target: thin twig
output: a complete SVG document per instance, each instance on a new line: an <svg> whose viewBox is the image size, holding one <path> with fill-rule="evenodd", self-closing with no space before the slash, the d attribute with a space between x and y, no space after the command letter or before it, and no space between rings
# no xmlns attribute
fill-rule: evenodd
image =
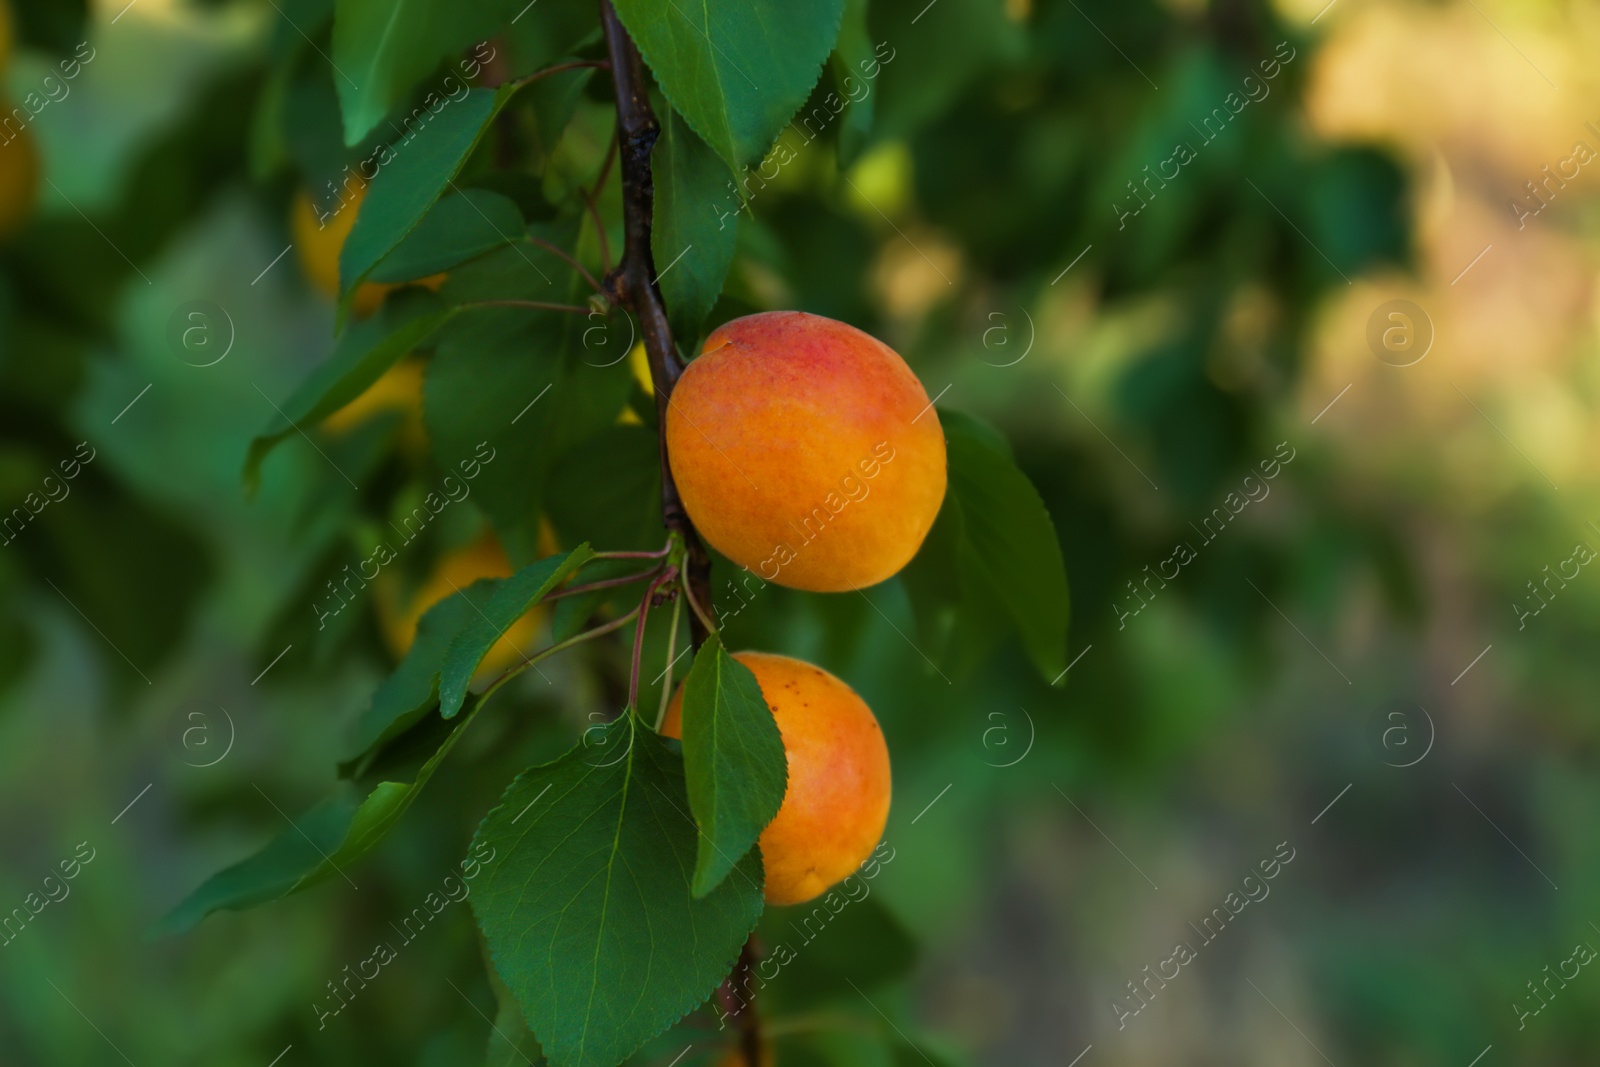
<svg viewBox="0 0 1600 1067"><path fill-rule="evenodd" d="M640 612L637 607L625 615L548 647L503 672L486 688L479 700L480 704L507 682L528 668L549 657L583 642L599 637L623 627Z"/></svg>
<svg viewBox="0 0 1600 1067"><path fill-rule="evenodd" d="M660 567L648 571L570 586L546 595L543 600L548 601L595 591L602 589L628 585L653 576L659 572Z"/></svg>
<svg viewBox="0 0 1600 1067"><path fill-rule="evenodd" d="M610 65L607 61L599 60L584 60L560 64L534 72L516 81L515 85L518 89L546 77L569 70L585 68L609 69Z"/></svg>
<svg viewBox="0 0 1600 1067"><path fill-rule="evenodd" d="M580 314L586 316L593 313L593 308L574 305L519 299L502 299L466 303L462 306L468 308L501 307L512 307Z"/></svg>
<svg viewBox="0 0 1600 1067"><path fill-rule="evenodd" d="M617 551L597 552L592 555L591 559L596 560L623 559L658 559L666 557L671 549L670 544L657 551Z"/></svg>
<svg viewBox="0 0 1600 1067"><path fill-rule="evenodd" d="M529 243L542 248L556 255L577 270L580 274L596 292L604 295L605 291L601 285L585 267L573 256L557 245L528 233L525 238Z"/></svg>

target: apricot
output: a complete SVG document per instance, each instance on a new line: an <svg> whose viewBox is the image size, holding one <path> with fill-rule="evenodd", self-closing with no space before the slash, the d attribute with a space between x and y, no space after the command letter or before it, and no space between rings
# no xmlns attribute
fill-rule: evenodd
<svg viewBox="0 0 1600 1067"><path fill-rule="evenodd" d="M342 188L340 198L321 216L304 188L297 192L291 205L290 229L298 259L307 278L315 288L336 300L340 291L339 258L343 246L355 223L366 192L365 184L352 181ZM352 312L358 316L366 316L376 310L388 292L397 286L383 283L365 282L357 288L351 307ZM437 289L444 279L443 274L429 276L414 283Z"/></svg>
<svg viewBox="0 0 1600 1067"><path fill-rule="evenodd" d="M482 578L498 578L510 575L514 570L493 533L486 533L476 541L444 554L422 584L408 596L400 595L396 576L384 573L375 584L375 602L381 631L395 658L402 658L414 641L418 624L423 614L436 603ZM474 676L474 682L482 682L521 662L525 655L531 656L537 648L536 639L546 613L543 608L537 608L512 624L489 651Z"/></svg>
<svg viewBox="0 0 1600 1067"><path fill-rule="evenodd" d="M765 900L774 905L798 904L816 897L857 869L877 847L888 816L891 788L889 754L881 729L869 707L846 683L818 667L788 656L748 651L733 654L735 659L752 671L773 715L786 752L788 785L778 813L758 838L766 871ZM681 684L669 705L661 733L681 738Z"/></svg>
<svg viewBox="0 0 1600 1067"><path fill-rule="evenodd" d="M401 437L408 447L419 451L427 439L423 418L423 365L420 361L408 359L395 364L362 393L323 421L323 427L337 434L343 434L379 415L392 412L402 415Z"/></svg>
<svg viewBox="0 0 1600 1067"><path fill-rule="evenodd" d="M734 562L777 584L813 591L844 591L876 584L896 574L916 553L939 511L946 488L945 444L938 418L919 380L897 353L868 334L841 322L801 312L766 312L730 321L711 333L700 356L689 364L671 396L666 425L669 464L686 510L707 541Z"/></svg>
<svg viewBox="0 0 1600 1067"><path fill-rule="evenodd" d="M0 143L0 236L8 236L17 231L32 214L37 198L40 175L40 162L37 147L31 130L23 126L11 140ZM0 113L5 110L0 104Z"/></svg>

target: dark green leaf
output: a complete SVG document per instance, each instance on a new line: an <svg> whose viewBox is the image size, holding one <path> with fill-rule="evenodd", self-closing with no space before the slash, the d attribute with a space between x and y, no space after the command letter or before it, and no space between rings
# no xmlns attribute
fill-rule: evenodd
<svg viewBox="0 0 1600 1067"><path fill-rule="evenodd" d="M601 33L595 4L587 0L539 0L535 6L527 9L519 2L513 21L496 40L505 42L505 60L510 78L519 78L554 65L592 41L597 41Z"/></svg>
<svg viewBox="0 0 1600 1067"><path fill-rule="evenodd" d="M348 868L378 844L400 819L475 716L477 710L462 720L409 782L381 781L358 804L349 789L297 819L258 854L222 871L206 881L162 920L157 932L178 933L188 929L216 910L240 910L294 893L338 875L349 879Z"/></svg>
<svg viewBox="0 0 1600 1067"><path fill-rule="evenodd" d="M683 343L691 343L700 335L700 327L718 298L733 258L736 243L739 200L730 188L732 179L726 164L694 133L676 112L668 108L663 119L662 133L652 153L652 170L656 195L652 237L652 251L662 293L675 334Z"/></svg>
<svg viewBox="0 0 1600 1067"><path fill-rule="evenodd" d="M678 746L645 728L630 711L612 723L591 727L582 744L554 762L523 772L476 832L475 848L491 847L497 859L471 900L499 974L513 993L550 1061L558 1067L612 1067L703 1001L727 975L762 909L759 854L753 851L711 895L696 899L689 884L698 833L690 816Z"/></svg>
<svg viewBox="0 0 1600 1067"><path fill-rule="evenodd" d="M297 818L293 828L287 828L258 853L212 876L175 908L156 927L157 934L174 934L186 931L216 910L240 910L276 899L291 891L302 878L345 839L359 803L351 796L342 796L326 801Z"/></svg>
<svg viewBox="0 0 1600 1067"><path fill-rule="evenodd" d="M280 440L294 433L306 431L359 396L392 366L456 313L457 309L444 307L426 291L408 290L408 299L390 301L376 316L352 325L340 338L331 357L315 368L287 399L274 402L275 416L249 446L243 476L247 486L253 491L259 480L260 464Z"/></svg>
<svg viewBox="0 0 1600 1067"><path fill-rule="evenodd" d="M417 132L395 142L388 150L393 156L378 173L368 189L355 224L340 254L341 308L346 307L356 287L384 257L415 229L434 202L446 191L493 118L515 90L509 85L498 90L474 89L433 116Z"/></svg>
<svg viewBox="0 0 1600 1067"><path fill-rule="evenodd" d="M997 599L1004 606L1035 665L1046 678L1053 680L1064 666L1069 607L1067 577L1054 526L1037 491L996 439L995 431L968 415L940 410L939 415L947 440L950 502L959 518L958 564L963 586Z"/></svg>
<svg viewBox="0 0 1600 1067"><path fill-rule="evenodd" d="M660 510L660 466L657 434L639 425L611 425L571 446L552 470L547 492L546 512L563 544L588 541L611 550L651 551L659 548L667 541Z"/></svg>
<svg viewBox="0 0 1600 1067"><path fill-rule="evenodd" d="M524 221L514 202L501 194L486 190L471 189L442 197L426 214L416 228L368 274L371 281L392 283L409 281L443 271L517 240L523 233Z"/></svg>
<svg viewBox="0 0 1600 1067"><path fill-rule="evenodd" d="M697 898L714 890L749 850L780 807L787 787L787 764L782 740L770 709L752 672L733 658L715 635L698 651L686 682L682 707L683 756L691 809L701 830L692 885Z"/></svg>
<svg viewBox="0 0 1600 1067"><path fill-rule="evenodd" d="M529 169L536 173L542 173L571 121L584 88L595 74L595 67L577 68L541 78L529 85L525 92L525 99L535 119L530 135L533 149L528 162ZM556 64L571 61L571 57L564 57Z"/></svg>
<svg viewBox="0 0 1600 1067"><path fill-rule="evenodd" d="M563 555L549 557L523 567L511 576L493 581L487 602L472 609L463 626L452 640L441 664L438 683L441 715L448 720L463 707L473 676L484 657L511 625L558 585L591 558L593 554L586 543Z"/></svg>
<svg viewBox="0 0 1600 1067"><path fill-rule="evenodd" d="M488 457L473 488L473 500L491 518L513 562L524 562L536 557L545 482L550 468L569 446L612 422L625 403L630 377L625 363L601 368L584 363L578 338L587 320L579 316L517 309L486 309L461 320L441 341L432 359L424 388L424 412L433 451L440 464L452 469L460 459L474 455L485 442Z"/></svg>
<svg viewBox="0 0 1600 1067"><path fill-rule="evenodd" d="M331 56L344 122L345 144L357 145L399 104L411 97L413 84L437 68L442 60L493 33L509 16L510 0L495 0L460 3L449 0L336 0ZM423 114L442 102L446 108L457 101L452 97L465 89L464 74L470 76L480 59L474 58L440 76L420 101Z"/></svg>
<svg viewBox="0 0 1600 1067"><path fill-rule="evenodd" d="M867 0L845 0L844 13L831 63L839 97L851 102L845 105L838 136L838 160L841 167L849 167L859 156L871 131L875 105L873 83L880 65L867 29Z"/></svg>
<svg viewBox="0 0 1600 1067"><path fill-rule="evenodd" d="M431 709L437 696L440 670L452 641L477 614L473 604L485 601L489 579L483 579L464 590L454 593L428 608L419 620L415 636L401 663L379 686L357 724L353 758L367 752L406 731Z"/></svg>
<svg viewBox="0 0 1600 1067"><path fill-rule="evenodd" d="M671 104L734 171L760 159L815 85L838 32L845 0L823 0L805 5L776 0L703 0L699 3L660 2L656 0L616 0L617 11Z"/></svg>

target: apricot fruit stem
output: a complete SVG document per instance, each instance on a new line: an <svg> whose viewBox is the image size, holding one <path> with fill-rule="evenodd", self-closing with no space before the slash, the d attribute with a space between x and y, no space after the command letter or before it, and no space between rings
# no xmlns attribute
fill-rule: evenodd
<svg viewBox="0 0 1600 1067"><path fill-rule="evenodd" d="M685 553L685 588L694 604L710 601L710 558L682 504L669 462L665 437L666 413L672 390L683 369L656 279L651 246L653 211L653 185L650 156L661 129L650 103L648 85L640 55L609 0L600 0L600 16L608 53L617 111L617 142L621 176L624 225L624 247L619 265L606 276L606 293L637 317L648 358L658 415L663 522L668 531L681 537ZM697 649L713 631L699 610L691 621L691 641Z"/></svg>
<svg viewBox="0 0 1600 1067"><path fill-rule="evenodd" d="M669 565L665 570L652 580L641 599L637 612L637 622L632 656L629 685L628 704L631 709L637 709L637 702L643 643L649 611L660 589L674 580L678 575L677 566Z"/></svg>
<svg viewBox="0 0 1600 1067"><path fill-rule="evenodd" d="M655 732L660 733L665 717L673 688L673 669L676 662L676 643L680 622L683 603L687 598L687 587L684 586L684 595L673 598L673 608L665 656L666 664L663 672L661 696L654 724Z"/></svg>

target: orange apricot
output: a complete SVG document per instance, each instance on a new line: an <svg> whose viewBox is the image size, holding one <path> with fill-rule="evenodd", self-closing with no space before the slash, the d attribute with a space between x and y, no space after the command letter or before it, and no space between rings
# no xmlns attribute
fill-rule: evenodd
<svg viewBox="0 0 1600 1067"><path fill-rule="evenodd" d="M788 656L758 652L738 652L733 658L751 670L774 716L785 750L789 781L779 812L758 838L766 871L765 900L774 905L797 904L814 898L861 866L878 844L887 819L891 789L889 754L880 726L865 702L842 680L816 666ZM670 702L661 733L680 738L683 688L679 686Z"/></svg>
<svg viewBox="0 0 1600 1067"><path fill-rule="evenodd" d="M671 470L688 514L707 541L734 562L780 584L813 591L846 591L879 583L897 573L916 553L939 511L946 488L945 444L939 421L919 380L897 353L875 338L842 322L801 312L767 312L733 320L716 329L677 383L667 413L667 446Z"/></svg>

